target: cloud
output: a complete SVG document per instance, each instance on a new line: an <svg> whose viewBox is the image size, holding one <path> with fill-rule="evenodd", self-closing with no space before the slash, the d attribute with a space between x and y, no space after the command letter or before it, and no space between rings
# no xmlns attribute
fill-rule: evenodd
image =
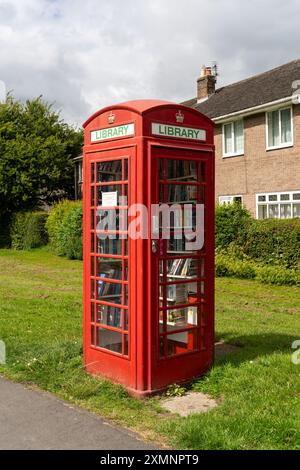
<svg viewBox="0 0 300 470"><path fill-rule="evenodd" d="M295 0L284 2L277 0L253 0L249 3L236 0L153 0L149 1L123 0L33 0L0 0L0 78L18 99L25 99L43 95L46 100L54 102L57 109L61 109L63 117L70 122L80 124L94 111L108 104L137 98L157 98L178 101L194 96L201 64L217 60L220 70L219 85L227 84L289 61L298 57L299 32L298 23L300 4Z"/></svg>

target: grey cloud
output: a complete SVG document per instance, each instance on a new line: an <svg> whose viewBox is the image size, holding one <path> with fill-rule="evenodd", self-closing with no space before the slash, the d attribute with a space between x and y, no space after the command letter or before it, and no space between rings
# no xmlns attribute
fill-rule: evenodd
<svg viewBox="0 0 300 470"><path fill-rule="evenodd" d="M79 125L95 110L113 102L139 98L157 98L178 101L194 96L196 91L196 79L199 74L201 64L217 60L220 68L219 85L227 84L289 61L299 56L299 33L298 22L300 7L299 1L259 0L244 2L236 0L185 0L152 0L148 2L135 0L122 1L84 0L0 0L0 80L5 81L7 88L14 90L15 96L22 99L42 95L60 109L64 118Z"/></svg>

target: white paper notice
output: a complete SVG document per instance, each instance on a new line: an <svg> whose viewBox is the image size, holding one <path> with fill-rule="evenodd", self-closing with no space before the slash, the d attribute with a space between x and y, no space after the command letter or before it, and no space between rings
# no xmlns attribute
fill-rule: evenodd
<svg viewBox="0 0 300 470"><path fill-rule="evenodd" d="M107 207L113 207L118 205L117 196L118 193L116 192L102 192L102 206Z"/></svg>

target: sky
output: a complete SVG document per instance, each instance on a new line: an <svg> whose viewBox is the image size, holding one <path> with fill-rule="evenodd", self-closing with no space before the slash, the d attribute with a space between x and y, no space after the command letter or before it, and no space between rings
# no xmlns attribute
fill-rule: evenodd
<svg viewBox="0 0 300 470"><path fill-rule="evenodd" d="M196 83L202 64L210 65L215 60L219 67L218 86L222 86L267 70L300 57L300 30L299 26L300 4L299 0L134 0L0 0L0 97L4 87L18 99L25 100L42 95L45 100L52 103L66 121L78 127L94 112L104 106L133 99L154 98L179 102L196 96Z"/></svg>

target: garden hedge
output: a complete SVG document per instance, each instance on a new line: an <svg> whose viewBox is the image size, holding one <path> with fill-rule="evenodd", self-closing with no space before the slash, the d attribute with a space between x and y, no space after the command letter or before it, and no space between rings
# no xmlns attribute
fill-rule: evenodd
<svg viewBox="0 0 300 470"><path fill-rule="evenodd" d="M65 256L71 259L82 259L82 220L83 214L81 201L75 201L63 200L53 206L52 210L50 212L46 225L51 249L60 256Z"/></svg>
<svg viewBox="0 0 300 470"><path fill-rule="evenodd" d="M48 243L48 235L45 226L48 214L44 212L19 212L13 215L10 228L11 247L18 250L25 250L40 247Z"/></svg>

